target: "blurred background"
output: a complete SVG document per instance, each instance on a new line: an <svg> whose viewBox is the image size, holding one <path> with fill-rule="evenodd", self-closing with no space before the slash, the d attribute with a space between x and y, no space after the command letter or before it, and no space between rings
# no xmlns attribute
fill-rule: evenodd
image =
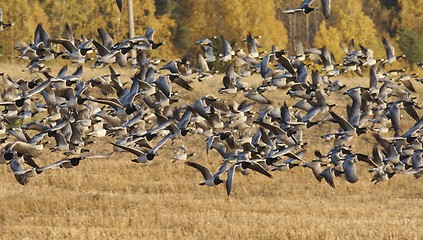
<svg viewBox="0 0 423 240"><path fill-rule="evenodd" d="M321 11L306 15L301 14L287 15L280 11L297 7L301 4L302 0L231 0L134 0L135 24L136 35L143 35L147 26L156 30L155 39L166 42L166 47L157 49L154 53L162 58L172 59L178 57L194 58L196 53L194 42L202 38L222 35L231 42L239 42L250 32L255 36L262 36L260 42L265 50L270 50L272 44L277 45L279 49L293 51L294 41L302 41L305 48L327 46L334 55L340 58L343 54L340 44L354 38L356 45L360 44L375 51L375 58L383 58L385 54L380 38L384 36L394 43L398 54L405 54L411 67L418 62L423 60L423 0L333 0L331 17L325 21ZM128 5L123 4L123 13L120 13L114 0L101 1L93 0L2 0L0 6L3 10L3 21L16 23L14 27L0 33L0 62L16 62L18 54L13 48L20 39L26 42L32 41L36 25L41 22L51 37L62 37L66 22L70 25L76 36L83 35L88 38L98 38L97 28L103 28L116 39L124 39L128 34L126 9ZM312 5L320 8L320 1L316 1Z"/></svg>

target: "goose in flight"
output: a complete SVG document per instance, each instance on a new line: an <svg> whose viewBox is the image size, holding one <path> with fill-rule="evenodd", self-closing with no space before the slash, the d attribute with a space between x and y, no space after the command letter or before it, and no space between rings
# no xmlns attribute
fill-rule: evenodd
<svg viewBox="0 0 423 240"><path fill-rule="evenodd" d="M167 135L162 139L152 148L148 151L143 151L139 149L134 147L116 143L111 142L111 144L115 146L131 153L137 156L137 158L131 160L132 162L139 163L146 163L154 159L154 157L158 155L157 150L164 145L167 140L171 137L171 135Z"/></svg>
<svg viewBox="0 0 423 240"><path fill-rule="evenodd" d="M220 184L224 182L224 180L220 179L220 175L224 172L225 172L227 167L227 163L225 160L225 163L221 166L217 172L212 175L209 169L201 164L189 161L186 161L188 162L184 162L189 166L195 168L201 172L204 178L204 182L199 183L200 185L211 186L215 186Z"/></svg>
<svg viewBox="0 0 423 240"><path fill-rule="evenodd" d="M3 12L1 8L0 9L0 31L4 30L5 29L14 25L14 23L4 23L3 20Z"/></svg>
<svg viewBox="0 0 423 240"><path fill-rule="evenodd" d="M180 145L172 158L172 162L187 160L189 158L195 155L195 153L194 152L190 153L188 153L188 150L185 145Z"/></svg>
<svg viewBox="0 0 423 240"><path fill-rule="evenodd" d="M331 110L329 110L329 112L332 117L335 121L335 122L339 124L342 130L340 132L336 133L334 134L342 139L341 142L348 141L349 141L367 131L367 128L362 128L355 126L354 126L349 122Z"/></svg>
<svg viewBox="0 0 423 240"><path fill-rule="evenodd" d="M301 5L297 8L286 10L282 11L285 13L290 14L294 14L300 12L307 14L314 11L316 11L320 8L314 7L310 7L314 0L304 0ZM328 19L330 14L330 8L331 10L330 4L331 0L321 0L322 7L322 11L325 18Z"/></svg>
<svg viewBox="0 0 423 240"><path fill-rule="evenodd" d="M17 181L22 185L27 185L28 183L28 178L31 177L35 176L40 173L42 172L38 171L35 171L34 168L25 169L24 166L21 161L23 160L23 157L14 157L9 163L11 169Z"/></svg>
<svg viewBox="0 0 423 240"><path fill-rule="evenodd" d="M137 156L137 158L131 160L132 162L141 163L147 163L148 161L147 157L145 152L137 148L130 146L128 146L116 143L111 142L111 144L115 146L133 154Z"/></svg>
<svg viewBox="0 0 423 240"><path fill-rule="evenodd" d="M9 163L15 177L18 182L22 185L27 185L28 183L29 177L34 177L40 174L44 171L50 169L68 168L72 168L78 166L81 160L91 158L99 158L111 156L106 154L106 155L81 156L65 159L63 159L48 165L40 167L35 165L30 168L25 169L22 163L23 159L28 164L24 157L17 158L13 158Z"/></svg>
<svg viewBox="0 0 423 240"><path fill-rule="evenodd" d="M390 64L396 61L397 60L395 54L395 48L390 44L386 38L382 36L382 38L381 39L386 52L387 59L383 62L385 63L389 63Z"/></svg>
<svg viewBox="0 0 423 240"><path fill-rule="evenodd" d="M16 153L20 155L24 155L22 154L28 155L33 157L37 157L42 153L37 148L29 143L21 141L14 141L16 142L6 144L6 150L4 153L6 159L8 160Z"/></svg>
<svg viewBox="0 0 423 240"><path fill-rule="evenodd" d="M334 176L335 178L334 171L335 169L331 167L328 167L320 173L319 176L323 178L332 188L336 188L336 186L334 182Z"/></svg>
<svg viewBox="0 0 423 240"><path fill-rule="evenodd" d="M57 38L59 39L51 39L52 44L53 43L60 44L67 50L67 55L64 57L67 58L72 59L73 62L81 64L85 62L85 60L86 56L89 51L93 51L91 46L93 39L88 40L88 41L76 46L74 42L68 39L63 39Z"/></svg>
<svg viewBox="0 0 423 240"><path fill-rule="evenodd" d="M68 158L60 160L48 165L38 168L36 168L37 173L41 173L42 171L50 169L69 168L73 168L79 165L81 160L87 159L98 158L102 158L110 156L109 154L105 154L103 155L98 155L86 156L84 155L76 157Z"/></svg>
<svg viewBox="0 0 423 240"><path fill-rule="evenodd" d="M228 196L229 196L232 189L233 178L234 174L236 168L240 168L241 172L244 170L249 169L256 171L272 179L272 175L261 165L257 162L253 160L243 160L236 163L231 166L227 173L228 177L226 183L226 188Z"/></svg>

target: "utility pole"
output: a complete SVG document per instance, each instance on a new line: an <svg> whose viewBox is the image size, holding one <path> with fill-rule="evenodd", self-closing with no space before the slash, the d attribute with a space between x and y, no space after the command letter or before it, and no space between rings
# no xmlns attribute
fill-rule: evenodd
<svg viewBox="0 0 423 240"><path fill-rule="evenodd" d="M309 14L306 14L306 45L309 46L310 42L310 34L309 19Z"/></svg>
<svg viewBox="0 0 423 240"><path fill-rule="evenodd" d="M127 0L128 14L128 24L129 38L131 38L135 37L134 19L133 2L132 0ZM136 59L136 52L135 50L131 50L131 58L133 63L135 63Z"/></svg>
<svg viewBox="0 0 423 240"><path fill-rule="evenodd" d="M131 38L135 37L134 20L133 3L133 1L132 0L128 0L127 2L128 10L128 22L129 38Z"/></svg>

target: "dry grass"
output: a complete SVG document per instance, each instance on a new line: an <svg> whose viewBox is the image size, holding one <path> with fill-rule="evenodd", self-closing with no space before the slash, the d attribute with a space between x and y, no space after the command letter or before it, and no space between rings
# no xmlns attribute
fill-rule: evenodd
<svg viewBox="0 0 423 240"><path fill-rule="evenodd" d="M223 184L216 187L204 187L197 184L201 179L201 174L180 162L172 163L170 159L174 150L181 142L176 142L173 146L166 144L159 157L146 165L129 162L132 157L129 153L116 153L106 159L86 159L75 169L44 172L31 180L28 186L19 186L7 166L0 167L0 235L2 239L56 239L60 238L89 239L196 239L409 239L421 239L421 233L417 228L423 224L421 206L423 194L423 185L411 176L394 177L391 181L373 185L364 165L359 166L361 180L353 185L337 179L337 189L333 189L325 183L316 182L309 169L296 168L288 172L275 172L273 180L254 173L248 176L236 175L232 196L227 197ZM204 136L196 135L184 141L189 149L198 153L193 160L203 163L214 170L220 166L220 158L213 150L209 157L205 155ZM323 143L319 137L329 126L322 126L307 133L309 143L307 160L311 160L312 149L328 149L332 143ZM217 88L221 86L220 78L194 84L196 94L193 98L209 93L217 95ZM370 152L372 139L364 135L359 141L354 141L355 149L360 152ZM110 139L98 140L91 152L104 153L112 151L111 145L106 144ZM49 153L40 157L40 165L63 158L59 153ZM283 90L268 94L272 99L289 100ZM10 67L4 68L0 67L0 71L15 74ZM353 87L352 79L343 79ZM336 112L346 111L339 107ZM421 93L420 84L415 84Z"/></svg>

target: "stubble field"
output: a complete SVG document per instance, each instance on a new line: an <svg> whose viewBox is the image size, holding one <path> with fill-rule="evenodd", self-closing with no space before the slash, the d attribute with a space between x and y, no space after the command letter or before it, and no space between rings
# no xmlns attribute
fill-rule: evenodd
<svg viewBox="0 0 423 240"><path fill-rule="evenodd" d="M228 198L223 184L216 187L206 187L197 185L203 179L200 173L181 162L172 162L173 153L179 145L184 144L196 154L191 160L205 165L213 171L219 167L222 159L214 150L206 156L204 135L193 135L183 140L177 140L172 146L169 142L161 149L159 157L146 164L136 164L130 161L133 157L130 153L113 153L110 157L84 160L77 168L47 171L31 179L27 186L18 185L8 166L0 166L0 239L57 239L62 238L85 239L296 239L421 239L423 191L422 182L411 175L396 177L376 185L370 182L371 176L365 163L359 163L359 182L353 185L336 178L337 189L333 189L324 182L318 183L309 169L298 167L286 172L273 172L273 180L253 172L247 176L236 174L232 194ZM305 141L309 142L304 160L310 161L314 158L313 151L318 148L324 151L332 147L332 142L325 143L319 136L331 128L336 130L339 126L322 124L305 132ZM223 76L217 76L202 83L193 82L194 94L180 101L188 102L209 93L226 100L232 97L217 94ZM355 151L370 154L373 141L371 135L363 135L351 142ZM91 154L112 152L111 138L106 138L97 141L89 147ZM328 101L332 103L337 102L336 112L345 113L345 104L348 100L347 96L331 95ZM41 155L37 161L41 165L65 158L62 154L53 152ZM294 103L286 94L286 90L277 90L265 95L281 104L285 100ZM367 79L343 78L342 81L352 86L359 85L368 85ZM3 66L0 70L17 77L22 66ZM84 76L96 75L96 71L85 68ZM404 120L401 124L406 129L414 123ZM414 83L418 93L423 90L419 83ZM245 79L253 84L258 84L258 79ZM242 99L242 93L235 98ZM128 70L127 77L132 74Z"/></svg>

